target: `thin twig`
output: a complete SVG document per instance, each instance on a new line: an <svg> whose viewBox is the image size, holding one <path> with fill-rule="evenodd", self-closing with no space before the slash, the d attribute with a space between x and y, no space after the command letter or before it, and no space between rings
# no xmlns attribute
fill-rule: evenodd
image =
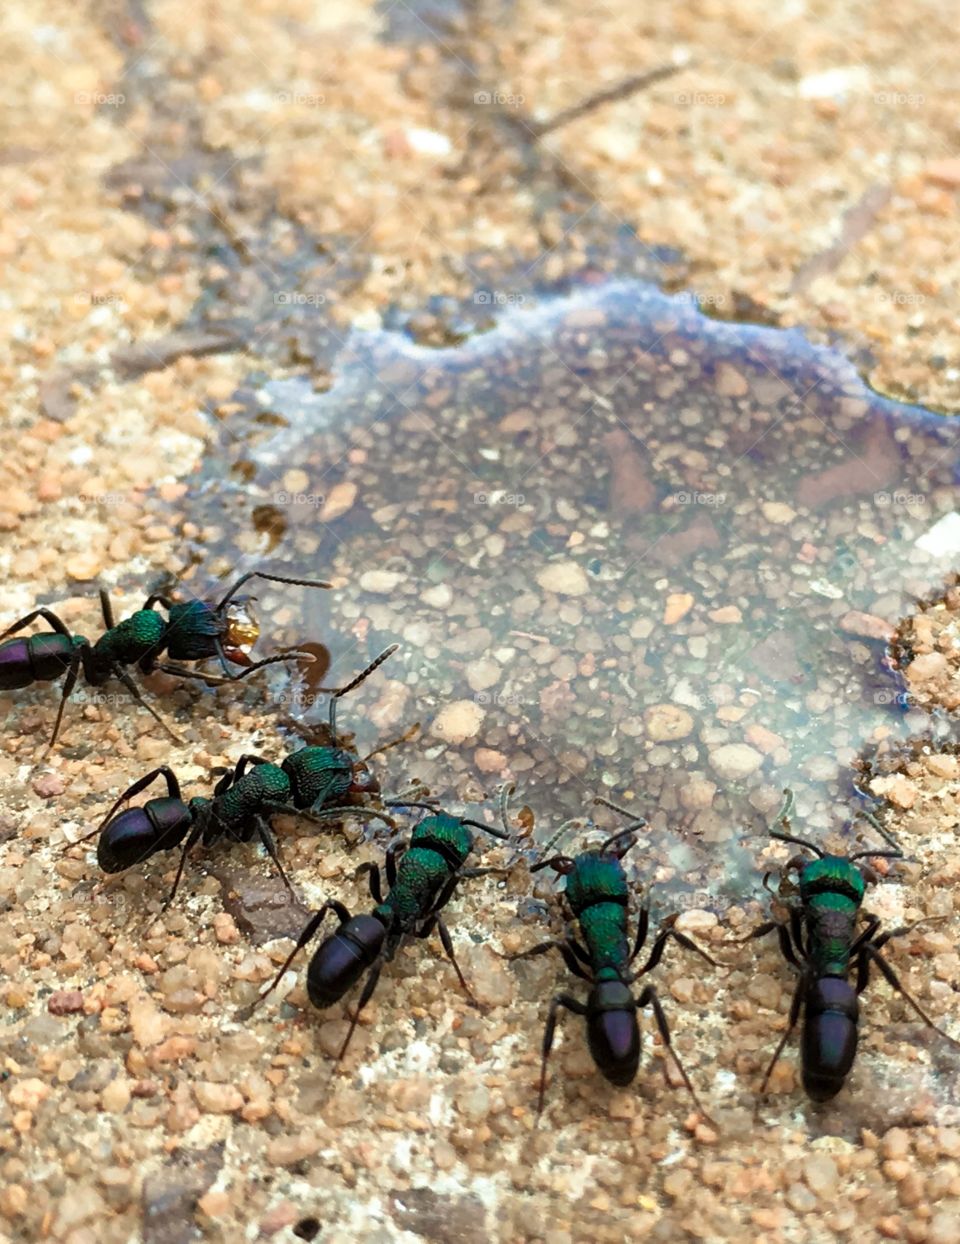
<svg viewBox="0 0 960 1244"><path fill-rule="evenodd" d="M525 124L538 139L605 104L618 101L688 68L690 63L665 65L642 73L632 75L610 86L600 90L542 122L530 121Z"/></svg>

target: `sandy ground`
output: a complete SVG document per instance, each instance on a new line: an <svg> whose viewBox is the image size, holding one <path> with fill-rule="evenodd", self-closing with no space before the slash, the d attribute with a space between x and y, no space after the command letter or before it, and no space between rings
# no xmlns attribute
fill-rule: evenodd
<svg viewBox="0 0 960 1244"><path fill-rule="evenodd" d="M813 5L771 18L761 6L719 2L634 14L632 5L430 5L117 3L4 5L0 243L10 271L0 309L7 400L0 500L0 617L9 621L48 601L81 633L97 634L96 584L115 586L124 613L167 571L186 572L195 588L230 572L242 556L296 560L316 546L292 519L279 546L273 513L233 527L227 502L200 496L203 458L243 489L263 466L246 448L256 376L328 390L347 334L399 322L426 345L450 345L492 306L510 308L583 267L657 274L714 315L803 325L816 340L839 336L880 391L956 410L958 126L950 17L937 6ZM862 1050L849 1088L827 1112L805 1105L790 1049L755 1114L758 1077L785 1021L793 979L773 947L749 948L726 975L671 952L657 976L680 1050L717 1126L697 1118L679 1088L665 1086L651 1024L638 1083L614 1092L597 1076L572 1016L557 1047L545 1119L534 1116L539 1037L548 996L570 982L549 957L506 968L492 951L521 949L560 927L550 886L525 874L466 885L449 913L459 957L486 1011L471 1010L433 942L406 951L386 973L338 1078L330 1073L345 1021L310 1012L299 984L244 1025L233 1018L282 960L301 919L252 847L191 865L176 907L159 914L174 869L166 859L106 882L76 840L135 776L169 760L194 793L243 750L283 751L257 686L199 695L156 677L150 684L186 739L176 748L126 702L74 704L57 751L41 756L56 704L53 687L2 697L0 852L0 1240L173 1244L194 1239L474 1241L893 1239L928 1244L960 1240L960 1120L954 1051L923 1030L882 983L865 996ZM590 653L577 646L582 593L551 579L547 620L566 636L546 644L533 617L509 659L473 624L451 659L467 694L444 722L439 692L418 684L411 657L360 693L343 717L365 748L427 711L429 739L384 765L388 790L417 774L447 799L476 804L512 775L542 824L586 795L588 780L564 787L551 763L595 765L649 815L651 744L676 740L677 715L638 727L637 769L593 744ZM910 745L870 721L861 773L911 856L867 901L889 923L938 916L889 953L913 993L956 1033L958 761L951 746ZM334 538L330 647L347 668L393 636L433 669L438 633L394 608L384 574L403 592L404 566L351 564L350 554L390 529L412 559L451 498L418 523L383 512ZM915 594L930 597L893 645L918 711L957 704L956 601L931 576ZM539 667L527 690L549 718L585 703L584 727L546 752L514 731L524 703L495 700L509 721L478 755L476 705L498 695L489 658ZM367 900L340 841L281 824L284 861L308 907L332 892L353 908ZM709 894L682 917L707 947L753 925L766 909L758 867L728 904ZM690 777L663 805L657 843L669 838L666 809L726 815L725 782L684 756ZM315 638L310 605L297 590L264 594L265 640ZM300 512L336 524L377 445L359 440L337 485ZM668 65L679 72L552 127L550 120L626 76ZM777 803L777 743L755 732L771 757L744 797L761 818ZM474 518L471 540L493 560L524 535L522 506L510 535ZM582 516L558 513L539 535L575 561ZM822 784L829 797L856 750L845 733ZM657 608L682 612L685 588L665 573ZM288 495L311 495L307 471L278 480ZM742 702L703 743L725 746ZM400 479L423 458L413 424ZM876 607L874 642L900 619ZM675 882L684 862L663 858L662 879ZM596 450L607 472L618 446Z"/></svg>

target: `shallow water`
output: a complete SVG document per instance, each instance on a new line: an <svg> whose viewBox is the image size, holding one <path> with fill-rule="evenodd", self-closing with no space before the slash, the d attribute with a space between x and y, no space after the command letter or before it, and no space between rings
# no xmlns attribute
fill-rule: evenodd
<svg viewBox="0 0 960 1244"><path fill-rule="evenodd" d="M329 644L338 681L394 638L404 645L387 670L403 719L428 721L451 700L476 704L477 737L453 748L428 738L428 776L456 785L479 758L486 790L509 768L544 827L582 811L600 789L650 816L661 884L696 903L754 889L763 828L785 786L794 787L803 830L812 836L842 827L856 801L852 762L887 737L931 730L926 715L911 711L887 662L883 633L956 567L958 539L937 523L956 509L960 425L867 392L845 358L809 344L800 333L712 321L685 295L669 296L639 281L609 281L517 310L498 297L496 327L445 350L426 349L399 332L354 332L336 362L329 391L316 392L310 376L252 380L233 419L188 497L188 519L211 527L208 554L268 553L305 571L348 580L339 592L308 594L294 632ZM346 485L357 485L357 498L344 515L325 519ZM476 747L503 754L502 768Z"/></svg>

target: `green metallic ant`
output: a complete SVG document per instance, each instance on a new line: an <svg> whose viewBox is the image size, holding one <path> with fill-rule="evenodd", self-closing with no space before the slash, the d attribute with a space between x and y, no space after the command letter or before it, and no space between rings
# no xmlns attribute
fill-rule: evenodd
<svg viewBox="0 0 960 1244"><path fill-rule="evenodd" d="M861 812L886 841L890 849L868 849L846 856L826 854L816 845L792 834L790 820L794 802L792 790L785 790L783 806L770 833L773 838L801 846L818 856L812 861L800 854L789 861L785 870L798 873L799 904L790 904L788 922L768 921L740 941L752 940L776 930L782 955L800 974L790 1009L787 1027L765 1072L760 1090L762 1095L784 1047L803 1013L801 1044L802 1081L807 1095L816 1103L828 1102L840 1092L854 1063L858 1041L859 997L867 986L873 964L925 1024L960 1049L960 1043L939 1028L902 985L893 969L880 952L887 942L910 931L915 924L880 932L880 918L868 913L861 929L857 928L867 880L854 861L865 858L903 859L903 850L870 814ZM848 978L855 971L855 986Z"/></svg>
<svg viewBox="0 0 960 1244"><path fill-rule="evenodd" d="M161 594L151 594L138 611L117 623L107 591L100 590L99 597L105 632L95 643L72 633L59 616L43 606L32 611L0 633L0 691L21 690L37 682L55 682L65 677L54 728L46 750L56 743L66 704L81 674L89 687L101 687L113 678L120 682L136 702L146 709L176 743L180 738L144 699L128 667L136 666L142 676L158 671L215 685L240 680L268 665L279 662L313 662L311 653L291 652L252 662L243 649L257 639L259 629L246 607L249 599L236 596L241 586L253 578L317 588L330 588L329 583L255 571L242 575L216 604L197 599L180 604ZM217 657L224 671L222 677L186 666L181 663L203 661ZM10 638L39 618L52 628L50 633ZM240 673L232 673L227 661L246 666ZM168 612L166 618L155 609L158 604Z"/></svg>
<svg viewBox="0 0 960 1244"><path fill-rule="evenodd" d="M579 928L581 942L569 929L562 940L549 940L506 958L520 960L558 950L571 973L592 985L586 1003L564 992L552 998L544 1031L537 1111L541 1115L545 1099L547 1070L560 1008L586 1018L588 1044L595 1064L606 1079L619 1087L632 1083L640 1064L641 1042L637 1012L650 1005L658 1031L699 1111L709 1119L673 1046L667 1021L655 988L648 984L635 997L630 986L658 966L670 938L716 966L720 966L688 937L675 929L676 914L664 920L646 962L638 971L630 967L646 943L649 930L649 910L645 901L640 909L636 933L631 942L628 928L629 888L621 860L638 842L635 831L647 823L641 817L594 849L570 857L562 854L543 859L531 868L532 873L548 867L565 879L564 900ZM600 797L594 801L629 816L629 812ZM544 847L547 852L567 829L565 824Z"/></svg>
<svg viewBox="0 0 960 1244"><path fill-rule="evenodd" d="M375 905L367 914L352 915L342 903L329 899L310 919L274 980L251 1007L244 1009L237 1018L247 1018L278 984L299 952L316 936L328 912L333 912L340 922L336 930L325 938L311 958L307 973L307 991L312 1005L323 1010L340 1001L366 972L366 979L337 1058L338 1063L347 1051L361 1012L374 993L384 964L392 960L409 937L426 938L436 929L445 952L467 997L474 1000L456 959L449 932L440 915L462 879L509 871L503 868L465 868L466 862L474 846L473 827L504 841L511 836L505 823L503 831L481 822L443 812L431 804L405 804L409 807L421 807L429 813L415 826L408 843L395 842L386 851L385 868L388 891L383 893L379 866L366 862L357 873L369 875L369 890Z"/></svg>
<svg viewBox="0 0 960 1244"><path fill-rule="evenodd" d="M174 900L189 851L198 843L210 847L222 838L244 843L258 837L289 890L290 885L279 859L268 822L274 815L285 814L321 823L338 822L345 818L378 819L395 829L393 818L368 804L369 797L380 790L364 759L359 761L346 748L307 746L293 753L277 765L257 755L246 754L218 781L211 798L196 797L184 803L176 774L167 766L158 767L134 783L120 795L97 828L79 842L98 835L97 859L101 870L110 874L127 870L159 852L181 847L179 867L164 909ZM331 694L330 723L334 730L336 701L359 685L397 649L393 644L346 686ZM167 795L117 813L119 806L143 791L161 776L167 784ZM399 801L383 801L385 807Z"/></svg>

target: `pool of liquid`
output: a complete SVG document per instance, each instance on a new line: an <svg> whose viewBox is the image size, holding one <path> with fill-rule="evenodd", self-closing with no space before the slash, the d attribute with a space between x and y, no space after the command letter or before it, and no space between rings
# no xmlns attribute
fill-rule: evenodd
<svg viewBox="0 0 960 1244"><path fill-rule="evenodd" d="M345 584L335 592L305 594L294 632L331 648L331 679L343 681L393 639L403 648L343 715L372 746L381 725L421 720L426 728L415 769L442 790L491 790L512 775L546 835L561 819L584 812L596 791L625 801L652 820L648 841L662 884L693 903L754 890L764 829L787 785L797 791L798 829L817 839L843 828L856 804L854 760L887 740L930 731L935 723L908 703L885 655L889 629L957 565L959 423L869 392L845 357L809 343L800 332L721 322L703 316L695 299L633 280L606 280L518 307L497 296L494 327L442 349L425 348L400 331L353 331L337 357L328 388L309 374L251 378L186 498L186 518L206 531L203 557L227 564L257 554ZM455 702L471 736L462 742L443 709Z"/></svg>

